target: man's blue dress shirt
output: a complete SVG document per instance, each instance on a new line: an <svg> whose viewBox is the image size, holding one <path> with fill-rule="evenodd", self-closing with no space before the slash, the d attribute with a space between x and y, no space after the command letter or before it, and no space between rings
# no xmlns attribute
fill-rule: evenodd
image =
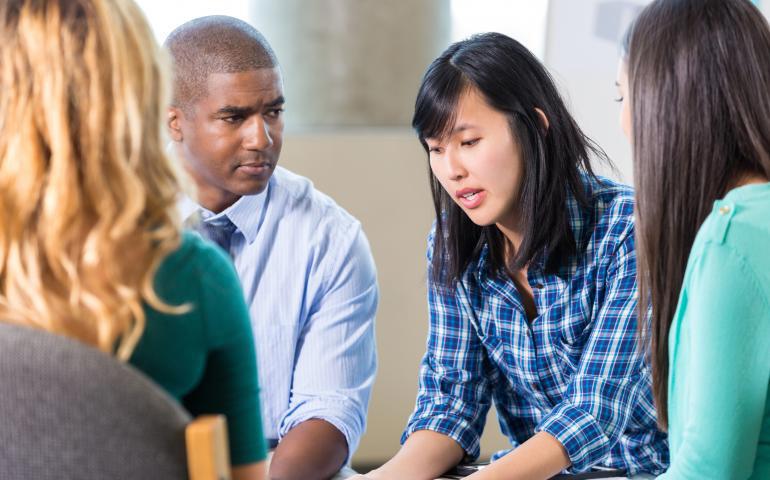
<svg viewBox="0 0 770 480"><path fill-rule="evenodd" d="M317 191L308 180L277 166L266 190L258 195L244 196L223 212L215 215L188 198L181 199L180 210L183 222L196 215L205 223L223 223L224 217L237 227L230 238L229 251L239 276L250 312L256 346L265 435L269 438L280 438L299 423L314 418L323 419L338 428L347 440L350 456L354 452L365 429L367 409L376 370L376 352L374 322L378 301L378 290L375 267L368 242L359 222L327 196Z"/></svg>

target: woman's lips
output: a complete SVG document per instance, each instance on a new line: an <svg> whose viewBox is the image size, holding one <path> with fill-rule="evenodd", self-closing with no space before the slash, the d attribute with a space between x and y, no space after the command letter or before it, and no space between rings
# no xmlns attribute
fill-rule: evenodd
<svg viewBox="0 0 770 480"><path fill-rule="evenodd" d="M478 207L482 203L486 196L486 191L479 189L463 189L456 192L456 197L461 205L466 208L471 209Z"/></svg>

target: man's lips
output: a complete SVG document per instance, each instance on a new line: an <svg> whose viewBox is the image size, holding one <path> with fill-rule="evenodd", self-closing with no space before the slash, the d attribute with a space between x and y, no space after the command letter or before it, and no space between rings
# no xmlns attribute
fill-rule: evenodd
<svg viewBox="0 0 770 480"><path fill-rule="evenodd" d="M467 208L472 209L478 207L482 203L486 196L486 192L482 189L467 188L456 191L455 196L461 205Z"/></svg>
<svg viewBox="0 0 770 480"><path fill-rule="evenodd" d="M264 162L260 163L246 163L238 165L236 169L250 175L260 176L269 173L273 169L273 164L269 162Z"/></svg>

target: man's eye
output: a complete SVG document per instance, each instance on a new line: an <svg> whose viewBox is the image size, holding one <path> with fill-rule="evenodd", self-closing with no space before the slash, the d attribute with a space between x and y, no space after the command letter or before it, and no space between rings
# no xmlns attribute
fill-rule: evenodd
<svg viewBox="0 0 770 480"><path fill-rule="evenodd" d="M243 120L243 116L239 115L233 115L231 116L223 117L220 119L227 123L236 124L234 123L239 123Z"/></svg>
<svg viewBox="0 0 770 480"><path fill-rule="evenodd" d="M267 114L268 117L275 118L279 117L284 110L283 108L276 108L268 111Z"/></svg>

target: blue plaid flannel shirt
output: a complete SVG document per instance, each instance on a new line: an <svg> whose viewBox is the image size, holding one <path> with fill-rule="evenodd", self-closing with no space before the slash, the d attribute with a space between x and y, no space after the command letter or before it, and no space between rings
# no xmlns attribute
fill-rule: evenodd
<svg viewBox="0 0 770 480"><path fill-rule="evenodd" d="M633 223L633 191L604 178L584 180L591 193L592 209L582 211L573 197L568 202L571 225L580 253L554 275L544 273L545 256L531 263L527 272L538 314L530 324L513 281L490 274L486 269L487 247L467 270L453 292L428 280L430 324L426 351L421 364L416 408L402 437L402 444L414 430L432 430L446 435L458 442L471 460L479 457L480 441L489 405L494 400L502 430L514 448L542 430L560 440L572 461L571 472L584 471L595 465L626 469L628 473L662 473L668 466L668 447L665 434L657 430L649 367L637 348L636 319L637 294ZM428 240L428 265L432 257L433 231Z"/></svg>

